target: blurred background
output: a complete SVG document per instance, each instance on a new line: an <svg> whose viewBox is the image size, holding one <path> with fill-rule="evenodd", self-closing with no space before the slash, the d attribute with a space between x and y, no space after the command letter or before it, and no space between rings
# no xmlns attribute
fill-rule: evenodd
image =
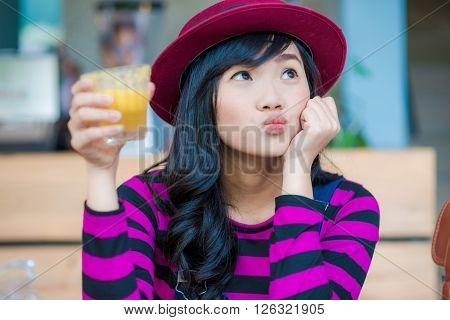
<svg viewBox="0 0 450 320"><path fill-rule="evenodd" d="M152 64L161 51L175 39L184 23L197 12L218 1L206 0L145 0L140 1L56 0L0 0L0 246L0 297L11 299L81 299L81 268L80 255L82 206L85 196L85 176L83 160L71 149L67 125L71 98L70 87L83 73L109 67L143 63ZM361 295L361 299L439 299L441 269L431 260L431 242L438 212L450 195L450 103L448 97L450 82L450 5L444 0L421 1L417 0L292 0L287 2L307 6L327 15L342 28L348 42L348 56L343 74L330 93L337 101L342 129L324 155L324 161L330 160L330 170L337 170L347 177L366 185L380 201L382 215L380 243ZM167 150L173 129L148 108L147 125L156 129L141 142L128 142L122 150L117 184L142 171Z"/></svg>

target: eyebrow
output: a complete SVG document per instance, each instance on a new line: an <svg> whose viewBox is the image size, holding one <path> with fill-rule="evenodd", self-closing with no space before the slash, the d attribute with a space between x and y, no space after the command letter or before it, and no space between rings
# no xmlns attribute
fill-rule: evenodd
<svg viewBox="0 0 450 320"><path fill-rule="evenodd" d="M303 67L303 65L302 61L298 58L298 56L294 54L283 54L278 56L277 56L275 60L276 61L278 62L292 60L297 60Z"/></svg>
<svg viewBox="0 0 450 320"><path fill-rule="evenodd" d="M302 67L303 67L303 63L302 62L298 57L297 55L293 54L289 54L285 53L287 54L282 54L276 57L275 60L277 62L282 62L291 60L295 60L299 62ZM229 69L233 69L245 65L241 64L243 65L235 65L231 68Z"/></svg>

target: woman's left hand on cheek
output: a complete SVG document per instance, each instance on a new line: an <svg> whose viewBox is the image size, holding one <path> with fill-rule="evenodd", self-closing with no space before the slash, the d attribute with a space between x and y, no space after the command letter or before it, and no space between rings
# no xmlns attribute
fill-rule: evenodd
<svg viewBox="0 0 450 320"><path fill-rule="evenodd" d="M296 159L306 166L306 170L310 171L314 159L340 131L340 125L336 105L332 97L321 98L319 95L308 101L307 104L300 117L300 130L291 141L287 151L284 155L285 160L291 160Z"/></svg>

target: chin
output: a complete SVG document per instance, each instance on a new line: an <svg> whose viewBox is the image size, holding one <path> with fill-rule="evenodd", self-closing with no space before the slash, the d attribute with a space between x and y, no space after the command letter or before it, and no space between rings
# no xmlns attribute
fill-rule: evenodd
<svg viewBox="0 0 450 320"><path fill-rule="evenodd" d="M273 158L282 157L288 149L288 145L286 145L278 143L279 144L271 144L264 146L266 147L260 146L259 146L252 148L246 148L242 150L239 151L241 152L250 155L260 157L269 158Z"/></svg>
<svg viewBox="0 0 450 320"><path fill-rule="evenodd" d="M260 153L260 155L261 157L274 158L282 157L285 153L287 149L288 148L278 148L275 150L269 150L265 152Z"/></svg>

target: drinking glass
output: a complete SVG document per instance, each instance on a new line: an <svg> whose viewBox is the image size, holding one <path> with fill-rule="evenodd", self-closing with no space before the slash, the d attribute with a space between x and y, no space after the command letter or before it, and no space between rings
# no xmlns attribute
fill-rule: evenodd
<svg viewBox="0 0 450 320"><path fill-rule="evenodd" d="M38 299L37 292L31 287L32 281L36 278L36 273L34 269L35 265L35 261L28 259L19 259L15 260L12 260L0 263L0 300L34 300Z"/></svg>
<svg viewBox="0 0 450 320"><path fill-rule="evenodd" d="M106 121L100 121L100 125L123 125L124 129L121 133L104 138L105 142L109 145L113 145L117 143L121 143L132 140L143 140L147 131L146 122L146 118L149 99L149 82L151 69L150 65L140 64L142 65L130 65L105 69L83 74L80 78L90 78L93 82L93 91L99 93L111 95L114 99L113 103L105 108L120 111L122 114L121 120L112 122Z"/></svg>

